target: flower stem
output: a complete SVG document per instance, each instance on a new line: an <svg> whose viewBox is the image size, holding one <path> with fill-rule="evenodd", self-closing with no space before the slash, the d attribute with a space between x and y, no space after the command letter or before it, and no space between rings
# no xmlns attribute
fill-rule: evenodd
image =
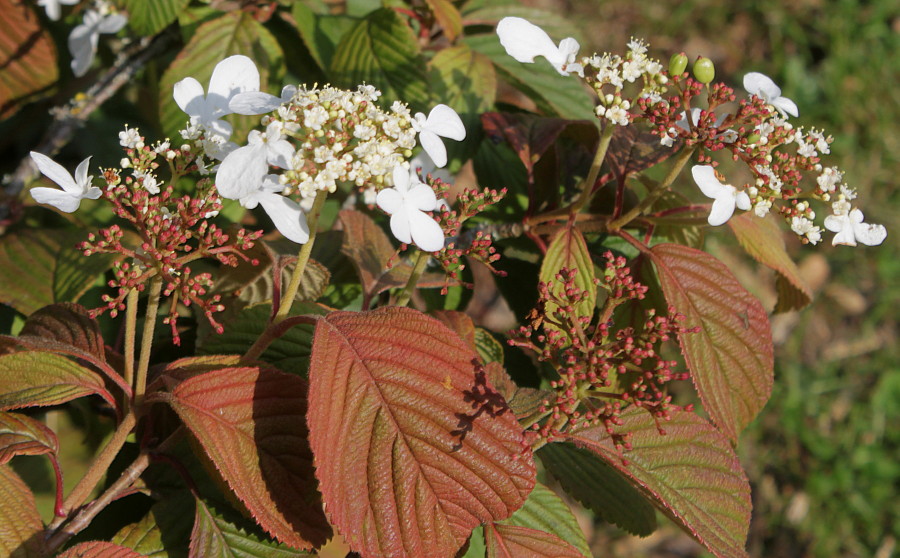
<svg viewBox="0 0 900 558"><path fill-rule="evenodd" d="M587 177L583 183L583 187L579 198L573 205L571 209L571 214L578 213L589 201L593 192L593 188L606 155L615 129L615 125L609 124L603 128L601 134L597 150Z"/></svg>
<svg viewBox="0 0 900 558"><path fill-rule="evenodd" d="M402 307L407 306L418 281L422 274L428 261L431 257L430 253L419 250L417 255L415 264L406 285L398 297L396 305Z"/></svg>
<svg viewBox="0 0 900 558"><path fill-rule="evenodd" d="M313 247L316 236L319 217L327 195L326 191L320 190L317 194L312 208L307 216L307 222L309 230L309 240L301 247L289 285L282 293L278 310L273 319L274 324L283 321L288 315L300 286L302 277Z"/></svg>
<svg viewBox="0 0 900 558"><path fill-rule="evenodd" d="M134 407L139 410L145 391L151 350L157 317L162 286L162 278L157 275L150 280L150 288L142 336L138 367L134 381Z"/></svg>
<svg viewBox="0 0 900 558"><path fill-rule="evenodd" d="M129 292L127 296L125 332L125 346L124 380L129 386L133 386L134 376L135 346L137 313L139 298L139 293L136 288L132 288Z"/></svg>
<svg viewBox="0 0 900 558"><path fill-rule="evenodd" d="M687 147L680 152L676 158L673 165L662 181L654 189L649 192L639 204L618 218L610 222L607 227L610 232L617 231L628 224L656 201L669 188L696 150L697 146Z"/></svg>

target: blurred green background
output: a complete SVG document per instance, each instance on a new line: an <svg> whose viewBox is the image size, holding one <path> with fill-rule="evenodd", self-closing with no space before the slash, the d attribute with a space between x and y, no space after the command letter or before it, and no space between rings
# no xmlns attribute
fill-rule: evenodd
<svg viewBox="0 0 900 558"><path fill-rule="evenodd" d="M799 557L870 556L885 558L900 554L900 372L895 313L900 303L900 261L896 241L899 229L897 178L900 164L900 4L895 0L818 0L721 2L716 0L566 1L543 0L525 3L564 12L582 28L582 54L598 51L623 52L631 36L647 39L651 55L666 61L673 52L685 51L692 60L701 54L715 61L718 76L739 90L742 74L755 70L771 76L800 108L799 125L821 128L836 137L828 163L842 167L847 183L858 188L867 222L886 224L890 235L880 248L831 246L827 240L817 246L791 245L792 252L817 296L806 310L772 319L776 345L776 384L771 402L743 437L739 449L754 488L754 519L747 548L752 556ZM592 535L596 556L699 556L705 553L670 526L643 540L623 537L614 530L596 529ZM736 254L730 259L727 241L722 241L716 253L730 264L747 287L773 308L772 277Z"/></svg>

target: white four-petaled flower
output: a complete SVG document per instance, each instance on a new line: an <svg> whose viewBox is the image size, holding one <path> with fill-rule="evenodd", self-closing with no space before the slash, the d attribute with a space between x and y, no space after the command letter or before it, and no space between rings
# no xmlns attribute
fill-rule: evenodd
<svg viewBox="0 0 900 558"><path fill-rule="evenodd" d="M744 76L743 81L744 89L750 93L759 97L769 104L773 106L783 114L786 113L796 117L799 115L798 107L791 99L781 96L781 89L767 76L761 73L755 72L750 72Z"/></svg>
<svg viewBox="0 0 900 558"><path fill-rule="evenodd" d="M438 203L433 190L426 184L421 183L418 177L401 165L396 165L393 170L394 187L381 190L377 195L376 202L379 207L391 216L390 225L393 235L400 241L407 244L413 243L426 252L435 252L444 247L444 234L439 224L424 212L437 210Z"/></svg>
<svg viewBox="0 0 900 558"><path fill-rule="evenodd" d="M88 70L95 55L100 34L110 34L118 32L127 22L127 17L119 13L115 13L103 15L99 12L94 10L87 10L84 15L83 23L75 27L71 32L68 38L68 46L73 58L71 65L74 74L79 77L84 75Z"/></svg>
<svg viewBox="0 0 900 558"><path fill-rule="evenodd" d="M715 174L714 168L709 165L694 165L692 169L692 176L704 195L714 200L708 220L709 225L716 226L724 224L733 214L736 207L743 210L749 210L751 206L751 200L746 192L738 191L734 186L721 183Z"/></svg>
<svg viewBox="0 0 900 558"><path fill-rule="evenodd" d="M460 141L464 140L466 136L466 130L458 114L450 107L444 104L437 104L429 113L427 117L422 113L417 113L412 121L412 127L418 134L419 140L423 148L439 169L447 164L447 153L446 148L439 136Z"/></svg>
<svg viewBox="0 0 900 558"><path fill-rule="evenodd" d="M71 213L77 210L80 205L82 199L98 199L101 195L101 190L97 187L91 186L92 177L87 175L91 157L87 158L80 163L76 169L74 178L66 169L45 155L33 151L29 154L42 174L43 174L61 187L62 191L53 188L45 187L32 188L30 192L33 198L39 203L50 205L66 213Z"/></svg>
<svg viewBox="0 0 900 558"><path fill-rule="evenodd" d="M207 93L205 94L202 86L194 77L188 77L175 84L173 94L175 100L179 107L191 117L191 123L200 125L207 130L226 139L231 138L232 126L221 118L234 112L229 106L231 100L240 93L258 91L260 86L260 78L258 70L251 59L242 55L234 55L223 60L216 65L211 76Z"/></svg>
<svg viewBox="0 0 900 558"><path fill-rule="evenodd" d="M851 246L856 246L858 242L870 246L880 245L885 240L887 233L886 228L882 225L864 223L863 213L858 209L852 209L849 214L831 215L825 218L824 224L827 229L836 233L832 241L833 245L841 244Z"/></svg>
<svg viewBox="0 0 900 558"><path fill-rule="evenodd" d="M558 72L564 76L574 72L583 77L583 65L575 61L580 44L572 37L563 39L558 46L553 41L546 32L539 27L522 18L516 17L505 17L498 23L497 31L500 41L508 54L518 61L524 63L533 63L536 56L544 56Z"/></svg>
<svg viewBox="0 0 900 558"><path fill-rule="evenodd" d="M60 19L61 11L60 5L76 5L80 0L37 0L37 6L43 6L49 19L56 21Z"/></svg>
<svg viewBox="0 0 900 558"><path fill-rule="evenodd" d="M295 201L281 194L283 187L280 183L277 175L267 174L261 181L257 183L257 187L238 200L242 206L251 209L261 205L276 227L284 237L296 243L303 244L309 240L309 228L304 214L299 204Z"/></svg>

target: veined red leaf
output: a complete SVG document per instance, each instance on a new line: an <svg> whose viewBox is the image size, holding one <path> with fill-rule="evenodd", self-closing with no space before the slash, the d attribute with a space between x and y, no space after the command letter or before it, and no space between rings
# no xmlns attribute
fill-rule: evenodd
<svg viewBox="0 0 900 558"><path fill-rule="evenodd" d="M116 402L107 390L101 376L65 357L45 352L27 351L0 356L0 411L33 406L47 406L61 404L74 399L94 394L99 395L112 406L116 408Z"/></svg>
<svg viewBox="0 0 900 558"><path fill-rule="evenodd" d="M316 460L316 469L329 518L354 549L364 556L454 556L477 524L505 519L521 506L535 482L534 462L514 415L478 369L476 355L467 344L443 324L412 309L388 307L364 313L335 312L318 320L311 356L309 410L310 440Z"/></svg>
<svg viewBox="0 0 900 558"><path fill-rule="evenodd" d="M677 146L667 147L660 144L659 137L650 133L648 129L637 126L616 126L613 133L605 160L617 179L622 180L628 175L640 172L664 161L677 152Z"/></svg>
<svg viewBox="0 0 900 558"><path fill-rule="evenodd" d="M28 416L14 413L0 412L0 464L8 463L15 455L31 455L56 454L58 450L58 441L54 432L42 423Z"/></svg>
<svg viewBox="0 0 900 558"><path fill-rule="evenodd" d="M554 397L552 392L528 387L520 387L515 383L501 364L497 362L490 362L484 367L489 381L505 399L507 403L519 419L525 418L538 413L543 401L548 400Z"/></svg>
<svg viewBox="0 0 900 558"><path fill-rule="evenodd" d="M64 302L43 307L28 317L20 334L22 336L30 336L53 341L68 345L94 356L101 361L105 360L105 354L104 341L98 323L88 315L87 310L81 305L69 302Z"/></svg>
<svg viewBox="0 0 900 558"><path fill-rule="evenodd" d="M494 525L495 527L504 526L518 526L554 535L565 542L566 552L570 548L575 548L584 556L590 557L591 553L586 538L568 505L555 493L543 484L537 483L523 506L507 519Z"/></svg>
<svg viewBox="0 0 900 558"><path fill-rule="evenodd" d="M306 549L323 544L331 536L331 530L323 514L312 468L312 457L307 440L308 431L305 424L307 383L303 379L277 370L255 367L231 367L212 371L183 380L173 390L169 402L199 442L224 479L261 527L277 539L293 547Z"/></svg>
<svg viewBox="0 0 900 558"><path fill-rule="evenodd" d="M43 28L32 6L26 3L15 0L0 0L0 28L4 31L0 36L0 58L3 70L0 74L0 120L9 116L22 105L32 100L39 95L48 93L49 87L57 81L58 77L57 53L51 35Z"/></svg>
<svg viewBox="0 0 900 558"><path fill-rule="evenodd" d="M43 556L41 531L43 531L43 524L35 503L33 493L9 465L0 465L0 555L27 558L36 558Z"/></svg>
<svg viewBox="0 0 900 558"><path fill-rule="evenodd" d="M757 261L774 270L778 275L778 301L774 310L777 313L800 309L808 304L812 298L812 291L802 277L796 264L787 253L782 232L773 218L759 218L750 213L744 213L729 219L728 224L747 253Z"/></svg>
<svg viewBox="0 0 900 558"><path fill-rule="evenodd" d="M77 545L58 555L58 558L142 558L145 556L129 548L108 542L102 541L89 541Z"/></svg>
<svg viewBox="0 0 900 558"><path fill-rule="evenodd" d="M468 346L472 351L477 353L477 348L475 338L475 328L474 324L469 316L462 312L450 310L437 310L430 313L430 315L455 332Z"/></svg>
<svg viewBox="0 0 900 558"><path fill-rule="evenodd" d="M563 267L570 270L577 269L577 273L574 279L575 286L579 289L588 292L588 296L574 307L575 313L572 319L593 316L597 295L597 287L594 283L594 266L584 238L580 231L574 227L566 226L559 230L551 240L541 267L539 278L541 282L553 282L552 292L559 296L564 296L564 283L555 277ZM548 302L546 306L547 316L551 316L559 310L559 306L552 302ZM545 321L545 328L554 326Z"/></svg>
<svg viewBox="0 0 900 558"><path fill-rule="evenodd" d="M760 302L744 289L726 266L706 252L675 244L657 244L649 253L658 270L658 274L667 302L686 317L686 326L700 326L700 332L680 336L679 342L692 378L706 410L714 421L731 440L736 441L739 433L751 422L769 399L774 381L774 351L768 317Z"/></svg>
<svg viewBox="0 0 900 558"><path fill-rule="evenodd" d="M580 558L584 556L578 549L557 536L547 532L516 525L494 524L487 524L484 528L487 558L517 558L526 556L536 558Z"/></svg>
<svg viewBox="0 0 900 558"><path fill-rule="evenodd" d="M656 421L650 414L638 407L623 412L620 432L631 432L633 449L624 455L627 465L604 426L595 426L568 433L566 439L600 457L632 481L658 508L719 558L735 558L747 556L744 548L750 521L751 504L749 483L728 438L707 421L693 413L682 411L673 412L670 421L664 423L665 435L659 433Z"/></svg>

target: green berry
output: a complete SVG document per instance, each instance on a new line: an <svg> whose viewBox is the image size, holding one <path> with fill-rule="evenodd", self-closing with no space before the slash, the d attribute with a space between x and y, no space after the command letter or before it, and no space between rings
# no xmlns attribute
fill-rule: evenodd
<svg viewBox="0 0 900 558"><path fill-rule="evenodd" d="M684 52L673 54L670 60L668 70L670 76L674 76L682 74L686 69L688 62L688 57Z"/></svg>
<svg viewBox="0 0 900 558"><path fill-rule="evenodd" d="M693 66L693 73L698 82L705 84L709 84L715 77L715 70L713 62L709 59L705 57L699 57Z"/></svg>

